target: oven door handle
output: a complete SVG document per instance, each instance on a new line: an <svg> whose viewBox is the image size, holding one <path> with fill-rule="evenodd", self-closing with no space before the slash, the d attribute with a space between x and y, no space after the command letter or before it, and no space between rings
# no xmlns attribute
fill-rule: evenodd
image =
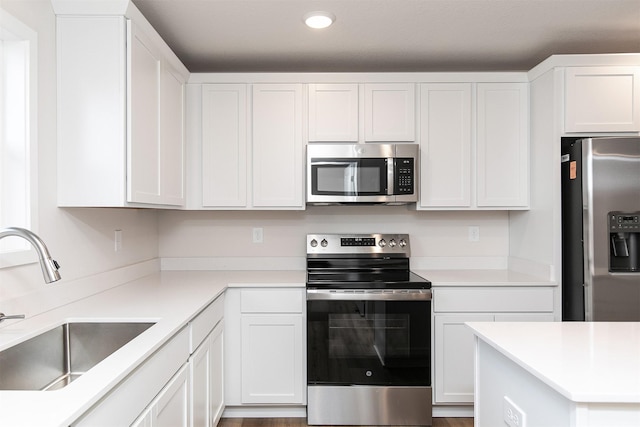
<svg viewBox="0 0 640 427"><path fill-rule="evenodd" d="M361 300L398 301L428 301L432 300L432 293L430 289L422 289L418 290L414 289L406 290L337 290L315 289L307 289L307 300Z"/></svg>

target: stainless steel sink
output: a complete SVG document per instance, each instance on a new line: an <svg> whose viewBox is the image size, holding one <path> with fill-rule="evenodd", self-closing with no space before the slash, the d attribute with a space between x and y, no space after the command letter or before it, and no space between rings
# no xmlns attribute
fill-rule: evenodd
<svg viewBox="0 0 640 427"><path fill-rule="evenodd" d="M0 390L56 390L64 387L146 330L155 323L113 322L90 323L86 322L69 322L0 352Z"/></svg>

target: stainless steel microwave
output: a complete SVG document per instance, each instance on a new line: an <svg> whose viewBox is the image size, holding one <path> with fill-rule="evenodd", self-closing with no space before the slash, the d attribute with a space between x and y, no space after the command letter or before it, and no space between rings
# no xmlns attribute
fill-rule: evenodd
<svg viewBox="0 0 640 427"><path fill-rule="evenodd" d="M418 144L311 144L307 146L307 203L320 205L325 204L405 204L417 201Z"/></svg>

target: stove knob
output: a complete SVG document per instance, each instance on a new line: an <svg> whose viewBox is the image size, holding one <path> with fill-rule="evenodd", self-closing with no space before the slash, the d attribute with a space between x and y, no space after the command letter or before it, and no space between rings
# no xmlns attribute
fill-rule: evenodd
<svg viewBox="0 0 640 427"><path fill-rule="evenodd" d="M378 245L382 248L384 248L386 245L386 241L383 239L381 239L378 243Z"/></svg>
<svg viewBox="0 0 640 427"><path fill-rule="evenodd" d="M315 248L316 246L317 248L318 243L316 239L312 239L310 243L310 246Z"/></svg>
<svg viewBox="0 0 640 427"><path fill-rule="evenodd" d="M389 247L393 248L394 247L396 246L396 241L393 239L389 241Z"/></svg>
<svg viewBox="0 0 640 427"><path fill-rule="evenodd" d="M399 246L403 248L407 246L407 242L403 239L401 239L399 243Z"/></svg>
<svg viewBox="0 0 640 427"><path fill-rule="evenodd" d="M321 242L321 246L323 247L327 247L328 243L326 239L323 239Z"/></svg>

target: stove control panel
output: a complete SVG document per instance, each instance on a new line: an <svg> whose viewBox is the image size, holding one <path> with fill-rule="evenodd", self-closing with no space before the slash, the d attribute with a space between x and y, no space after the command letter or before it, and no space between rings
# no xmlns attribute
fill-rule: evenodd
<svg viewBox="0 0 640 427"><path fill-rule="evenodd" d="M409 234L404 234L309 234L307 237L307 254L394 254L408 257L410 252L409 245Z"/></svg>

